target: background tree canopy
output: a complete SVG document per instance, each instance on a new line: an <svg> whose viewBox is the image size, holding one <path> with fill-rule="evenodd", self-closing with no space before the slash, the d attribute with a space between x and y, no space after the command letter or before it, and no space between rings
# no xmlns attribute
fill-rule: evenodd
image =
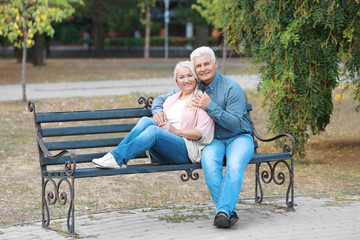
<svg viewBox="0 0 360 240"><path fill-rule="evenodd" d="M305 144L309 136L309 129L314 135L324 131L329 122L333 108L332 97L332 90L342 82L348 87L352 87L354 98L360 102L360 83L359 79L360 55L360 5L359 0L334 0L330 1L308 0L290 0L286 1L276 0L231 0L227 1L219 0L206 1L198 0L198 5L193 6L211 23L225 32L230 46L238 51L242 51L243 45L247 47L255 62L262 65L260 72L262 80L259 88L264 97L264 105L269 106L269 118L268 127L271 132L277 133L288 132L296 136L299 156L304 157L305 151Z"/></svg>

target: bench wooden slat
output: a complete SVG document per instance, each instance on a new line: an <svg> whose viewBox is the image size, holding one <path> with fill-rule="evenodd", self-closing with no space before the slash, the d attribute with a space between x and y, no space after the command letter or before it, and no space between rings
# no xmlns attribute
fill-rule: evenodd
<svg viewBox="0 0 360 240"><path fill-rule="evenodd" d="M41 113L37 113L36 119L36 123L40 123L63 122L75 121L96 120L111 119L134 118L139 118L145 116L152 116L150 109L134 108L130 109L121 109L103 110L87 111L65 112L57 112Z"/></svg>
<svg viewBox="0 0 360 240"><path fill-rule="evenodd" d="M271 161L288 160L292 158L290 155L290 153L255 153L251 161L250 162L251 164L264 162Z"/></svg>
<svg viewBox="0 0 360 240"><path fill-rule="evenodd" d="M162 165L142 164L128 165L128 168L114 169L107 169L91 168L87 168L77 169L74 174L74 177L79 178L89 177L108 176L123 174L147 173L175 171L193 169L197 169L201 168L201 164L199 163L197 164L189 164L167 165ZM48 175L52 175L56 176L64 171L47 171Z"/></svg>
<svg viewBox="0 0 360 240"><path fill-rule="evenodd" d="M70 156L69 155L65 155L55 159L51 159L47 157L41 157L40 160L40 165L43 166L57 165L61 165L68 161L72 162L72 160ZM98 153L82 154L78 154L77 157L76 162L79 163L84 163L91 162L91 160L95 158L99 158L105 155L108 152L101 152L103 153ZM143 153L136 157L133 158L147 158L147 156Z"/></svg>
<svg viewBox="0 0 360 240"><path fill-rule="evenodd" d="M70 127L52 128L43 128L42 131L42 136L45 137L68 136L75 135L77 135L98 134L111 133L126 132L130 132L133 127L135 126L135 122L134 124L117 124L107 125L85 126Z"/></svg>
<svg viewBox="0 0 360 240"><path fill-rule="evenodd" d="M116 146L124 139L122 138L107 138L103 139L99 139L79 140L65 141L49 142L45 142L45 145L49 151L63 150L66 149L81 149L92 148L109 147Z"/></svg>
<svg viewBox="0 0 360 240"><path fill-rule="evenodd" d="M201 169L201 163L195 163L193 164L164 165L140 164L128 165L127 168L119 169L109 169L87 168L77 168L74 174L75 178L91 177L104 176L108 176L122 174L147 173L161 172L168 171L175 171L191 169ZM251 164L291 159L289 153L272 153L268 154L256 153L253 157L250 163ZM106 153L101 154L94 154L82 155L78 156L77 162L86 162L90 161L95 157L100 157ZM44 176L53 175L53 177L59 176L60 178L64 170L56 170L54 171L47 171ZM47 159L46 163L55 163L52 159ZM67 156L60 159L62 160L69 159L71 157ZM60 158L56 160L59 162Z"/></svg>

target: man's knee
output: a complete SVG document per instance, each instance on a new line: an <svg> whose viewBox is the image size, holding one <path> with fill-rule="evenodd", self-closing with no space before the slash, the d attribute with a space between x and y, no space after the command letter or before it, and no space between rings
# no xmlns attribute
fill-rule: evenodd
<svg viewBox="0 0 360 240"><path fill-rule="evenodd" d="M222 165L223 163L224 155L224 151L222 147L215 144L211 145L209 145L205 147L202 151L201 158L202 165L206 167L211 167L215 165Z"/></svg>

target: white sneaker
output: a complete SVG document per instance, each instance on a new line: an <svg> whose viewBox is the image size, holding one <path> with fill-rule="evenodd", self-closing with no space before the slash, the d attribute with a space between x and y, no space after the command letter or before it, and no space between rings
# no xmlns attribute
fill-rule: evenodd
<svg viewBox="0 0 360 240"><path fill-rule="evenodd" d="M115 169L126 168L126 165L120 166L118 164L115 159L111 153L107 153L107 154L100 158L96 158L91 161L97 166L95 167L102 168L110 168Z"/></svg>

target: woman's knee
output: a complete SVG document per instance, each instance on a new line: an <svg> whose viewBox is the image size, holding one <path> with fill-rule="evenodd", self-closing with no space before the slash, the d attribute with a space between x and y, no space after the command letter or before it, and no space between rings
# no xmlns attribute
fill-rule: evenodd
<svg viewBox="0 0 360 240"><path fill-rule="evenodd" d="M159 135L159 132L161 128L160 128L156 125L149 125L144 131L146 135L147 135L153 139L156 140Z"/></svg>
<svg viewBox="0 0 360 240"><path fill-rule="evenodd" d="M148 117L143 117L139 120L138 124L141 124L139 123L146 125L150 125L148 126L152 125L156 125L155 121L152 119Z"/></svg>

